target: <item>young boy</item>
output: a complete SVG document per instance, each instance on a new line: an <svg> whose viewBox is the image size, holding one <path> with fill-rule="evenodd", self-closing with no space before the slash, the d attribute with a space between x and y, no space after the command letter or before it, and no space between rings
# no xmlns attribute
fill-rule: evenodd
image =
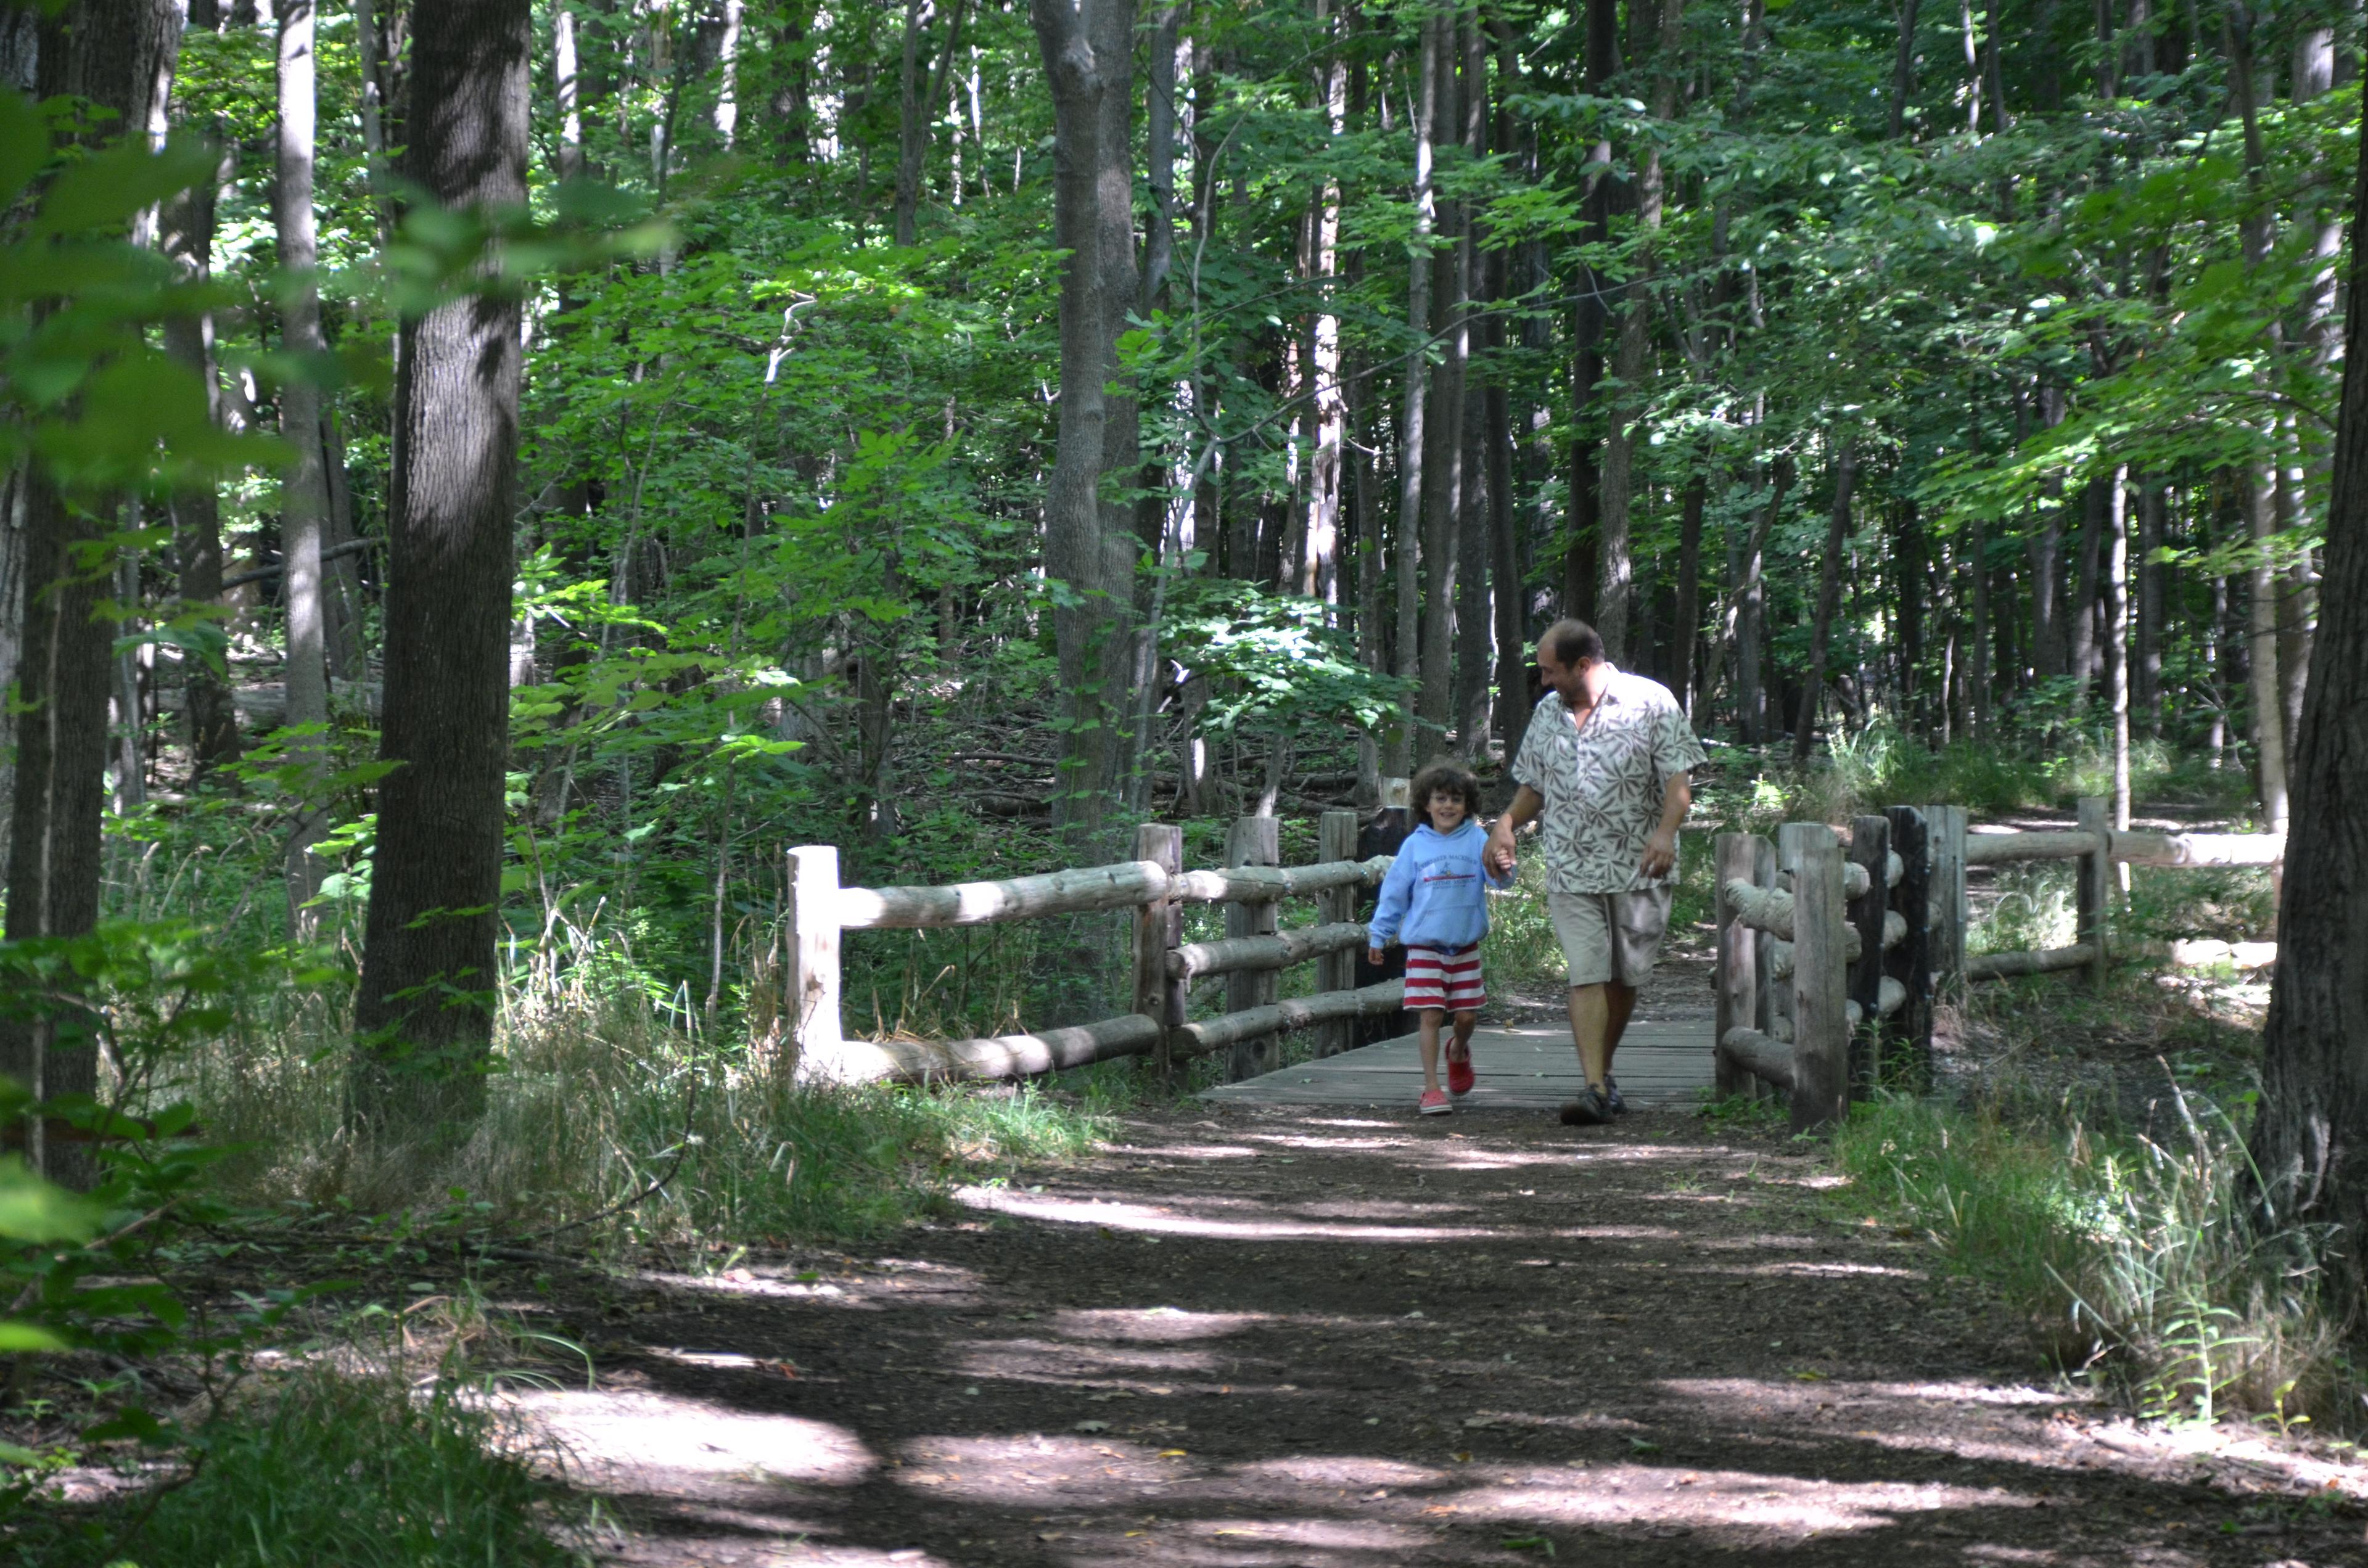
<svg viewBox="0 0 2368 1568"><path fill-rule="evenodd" d="M1369 960L1378 965L1389 942L1401 939L1406 949L1405 1006L1418 1013L1424 1087L1417 1105L1420 1115L1447 1115L1452 1107L1438 1078L1441 1021L1453 1014L1453 1040L1449 1051L1448 1088L1460 1097L1475 1081L1470 1060L1470 1040L1485 996L1479 945L1487 929L1485 884L1509 885L1509 874L1500 879L1487 872L1482 857L1488 836L1475 817L1480 804L1478 782L1468 770L1442 761L1427 767L1413 780L1408 798L1415 817L1428 819L1405 840L1383 885L1369 927Z"/></svg>

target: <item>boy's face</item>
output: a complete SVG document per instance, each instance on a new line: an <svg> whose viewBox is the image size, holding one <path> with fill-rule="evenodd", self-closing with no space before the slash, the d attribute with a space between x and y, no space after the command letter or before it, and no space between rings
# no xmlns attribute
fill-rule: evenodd
<svg viewBox="0 0 2368 1568"><path fill-rule="evenodd" d="M1429 795L1426 808L1431 825L1441 835L1451 833L1462 824L1467 814L1465 803L1460 794L1449 790L1436 790Z"/></svg>

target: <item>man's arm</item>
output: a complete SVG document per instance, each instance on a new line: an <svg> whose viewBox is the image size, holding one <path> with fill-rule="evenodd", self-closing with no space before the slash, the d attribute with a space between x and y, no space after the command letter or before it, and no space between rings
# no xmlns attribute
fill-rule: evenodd
<svg viewBox="0 0 2368 1568"><path fill-rule="evenodd" d="M1501 876L1510 872L1516 861L1514 834L1537 817L1543 807L1543 796L1532 787L1523 783L1519 789L1511 803L1492 827L1485 852L1489 868Z"/></svg>
<svg viewBox="0 0 2368 1568"><path fill-rule="evenodd" d="M1645 877L1656 879L1665 876L1676 866L1678 833L1690 812L1691 800L1690 772L1680 771L1672 774L1664 786L1660 820L1647 841L1640 867Z"/></svg>

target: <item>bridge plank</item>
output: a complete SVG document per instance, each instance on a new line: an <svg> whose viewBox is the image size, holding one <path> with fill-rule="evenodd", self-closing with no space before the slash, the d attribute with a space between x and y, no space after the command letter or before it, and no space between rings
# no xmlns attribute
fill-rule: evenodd
<svg viewBox="0 0 2368 1568"><path fill-rule="evenodd" d="M1408 1036L1278 1070L1204 1092L1202 1098L1236 1104L1410 1107L1421 1085L1417 1037ZM1458 1105L1465 1108L1552 1108L1575 1096L1585 1083L1567 1029L1556 1025L1482 1027L1474 1037L1474 1057L1478 1084ZM1639 1020L1632 1024L1615 1059L1614 1072L1624 1096L1634 1106L1690 1108L1713 1078L1713 1020Z"/></svg>

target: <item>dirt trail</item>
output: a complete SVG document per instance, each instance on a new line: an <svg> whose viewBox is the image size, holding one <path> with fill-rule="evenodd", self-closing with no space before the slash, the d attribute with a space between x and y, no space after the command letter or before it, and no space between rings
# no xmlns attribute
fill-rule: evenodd
<svg viewBox="0 0 2368 1568"><path fill-rule="evenodd" d="M967 1197L968 1218L902 1237L893 1256L777 1258L711 1280L643 1277L609 1308L600 1392L529 1394L522 1402L574 1448L578 1481L611 1498L624 1522L614 1560L637 1563L1205 1564L1216 1568L1576 1562L2219 1565L2368 1563L2358 1508L2298 1501L2335 1471L2242 1444L2209 1455L2134 1428L2050 1384L2020 1333L1972 1289L1937 1278L1920 1241L1850 1221L1819 1190L1831 1177L1797 1146L1666 1111L1579 1132L1535 1117L1187 1109L1126 1124L1122 1142L1091 1162Z"/></svg>

